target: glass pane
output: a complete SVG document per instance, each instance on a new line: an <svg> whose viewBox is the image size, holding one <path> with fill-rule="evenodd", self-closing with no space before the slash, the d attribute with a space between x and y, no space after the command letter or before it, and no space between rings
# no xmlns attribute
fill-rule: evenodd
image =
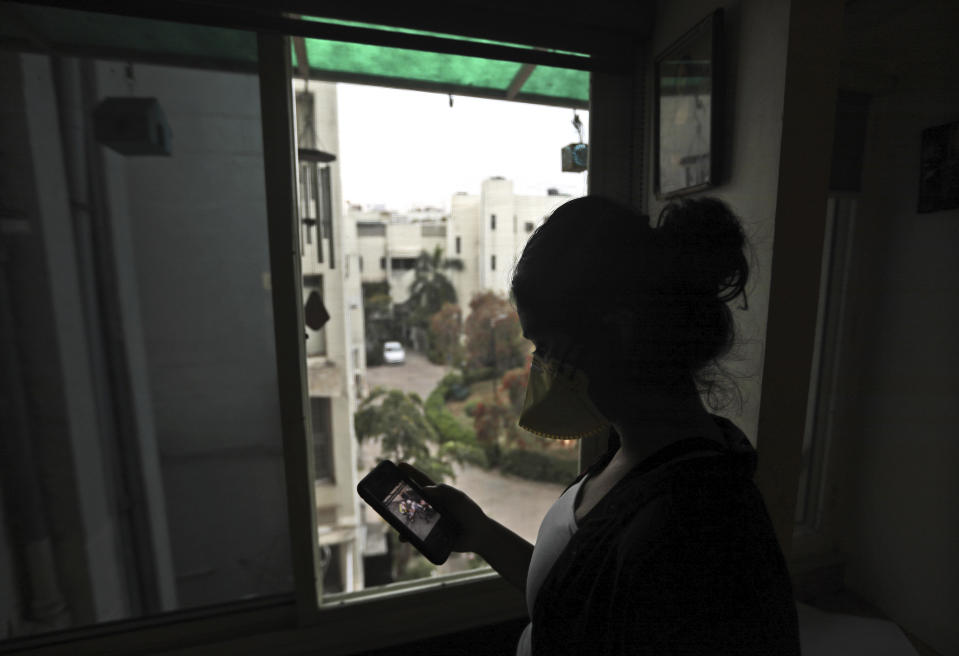
<svg viewBox="0 0 959 656"><path fill-rule="evenodd" d="M0 636L11 637L288 592L292 587L270 281L258 79L255 72L236 73L96 58L99 34L86 34L90 57L72 58L4 49L0 54L3 112L0 122L0 250L0 302L2 397L16 402L0 404L0 492L4 501L0 532ZM57 22L62 40L88 27L87 15L70 11L76 22ZM48 10L30 8L30 19L44 25ZM142 20L159 35L171 26Z"/></svg>
<svg viewBox="0 0 959 656"><path fill-rule="evenodd" d="M562 173L560 148L579 139L570 109L457 97L451 109L445 95L295 79L293 95L310 94L314 117L310 125L297 116L298 131L314 133L317 147L337 157L325 167L332 201L332 251L340 255L324 266L305 250L301 259L305 285L322 274L329 319L323 329L327 338L325 356L307 355L317 476L317 513L325 595L485 566L480 558L456 553L440 568L395 539L395 532L355 494L356 484L380 459L405 460L468 493L492 516L533 542L545 512L577 473L577 444L541 440L516 427L518 408L523 399L531 345L522 338L514 308L507 300L509 272L533 228L555 207L585 192L585 173ZM320 425L330 425L331 440L325 442ZM490 169L504 172L503 177L489 177ZM360 260L381 266L359 266ZM414 511L409 521L422 521Z"/></svg>

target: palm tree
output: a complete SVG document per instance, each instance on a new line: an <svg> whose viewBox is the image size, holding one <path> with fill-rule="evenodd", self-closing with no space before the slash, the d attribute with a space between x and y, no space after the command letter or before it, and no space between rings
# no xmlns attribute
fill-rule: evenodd
<svg viewBox="0 0 959 656"><path fill-rule="evenodd" d="M423 334L428 334L429 319L441 309L444 303L457 304L457 295L451 280L442 272L450 270L462 271L464 267L462 260L458 258L443 258L443 248L437 246L432 254L424 251L417 258L414 269L414 279L409 288L409 298L406 302L410 328L415 329Z"/></svg>

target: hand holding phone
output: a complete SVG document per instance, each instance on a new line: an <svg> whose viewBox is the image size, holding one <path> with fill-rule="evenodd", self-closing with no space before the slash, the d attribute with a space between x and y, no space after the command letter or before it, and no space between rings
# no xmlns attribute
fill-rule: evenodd
<svg viewBox="0 0 959 656"><path fill-rule="evenodd" d="M422 485L387 459L380 463L359 482L357 490L361 497L408 541L433 563L442 564L447 560L459 532L458 524L450 517L443 514L443 509L428 501Z"/></svg>
<svg viewBox="0 0 959 656"><path fill-rule="evenodd" d="M481 549L483 530L488 527L490 519L475 501L459 489L445 484L436 484L425 474L408 463L401 462L396 465L403 474L417 483L430 500L444 509L446 515L455 521L459 529L453 541L453 551L479 553Z"/></svg>

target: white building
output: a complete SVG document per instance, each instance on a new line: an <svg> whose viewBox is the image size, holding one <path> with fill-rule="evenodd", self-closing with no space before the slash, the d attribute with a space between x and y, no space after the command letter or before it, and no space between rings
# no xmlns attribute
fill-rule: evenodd
<svg viewBox="0 0 959 656"><path fill-rule="evenodd" d="M389 281L391 298L396 304L407 300L413 277L416 258L424 251L431 254L440 246L449 257L447 234L447 215L441 210L428 208L405 214L383 210L364 210L354 207L349 207L347 223L354 225L359 236L359 258L363 282Z"/></svg>
<svg viewBox="0 0 959 656"><path fill-rule="evenodd" d="M355 492L357 445L352 417L357 408L357 398L365 393L366 378L360 256L355 221L344 220L338 159L323 161L339 154L336 92L335 83L295 80L299 159L298 176L301 259L304 301L313 293L319 293L330 319L318 332L307 327L308 379L316 474L316 507L319 542L327 568L326 583L347 591L363 587L360 501Z"/></svg>
<svg viewBox="0 0 959 656"><path fill-rule="evenodd" d="M447 254L462 260L464 267L462 271L450 271L448 274L456 289L460 305L467 314L469 301L476 293L491 290L506 296L508 292L510 273L529 236L555 208L572 198L549 189L546 195L518 195L514 193L513 182L503 178L495 177L483 181L479 195L457 194L452 197L451 214L447 236Z"/></svg>
<svg viewBox="0 0 959 656"><path fill-rule="evenodd" d="M389 281L392 300L398 303L407 300L416 257L423 251L432 254L437 246L442 247L445 257L461 259L463 271L450 270L445 273L454 284L460 306L467 312L470 299L478 292L492 290L504 295L508 293L510 273L529 236L554 209L572 197L550 190L544 195L516 195L511 180L495 177L482 182L479 196L459 192L452 197L449 219L428 207L417 219L379 208L365 209L350 206L348 217L357 228L363 282Z"/></svg>

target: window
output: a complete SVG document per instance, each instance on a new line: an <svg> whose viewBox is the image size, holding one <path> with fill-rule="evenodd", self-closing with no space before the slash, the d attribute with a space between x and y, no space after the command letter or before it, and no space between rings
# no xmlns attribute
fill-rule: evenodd
<svg viewBox="0 0 959 656"><path fill-rule="evenodd" d="M358 259L359 263L359 270L362 274L364 265L363 261L363 257L361 254Z"/></svg>
<svg viewBox="0 0 959 656"><path fill-rule="evenodd" d="M7 501L0 524L0 648L10 639L122 620L150 620L162 613L275 598L294 591L273 307L265 167L259 137L262 127L255 33L191 26L193 39L228 39L252 55L253 67L231 74L172 65L85 55L59 59L46 52L20 53L13 44L0 56L4 117L0 124L0 210L4 247L18 254L2 263L3 397L15 388L23 402L0 413L3 458L0 493ZM45 32L55 22L67 41L89 26L86 54L98 52L96 39L123 33L136 42L182 29L182 24L24 5L24 23ZM160 135L171 125L176 138L162 143L145 138L133 144L107 131L95 137L85 107L116 122L153 121ZM30 233L9 241L5 230L18 214L30 207ZM287 225L288 252L296 249L295 224ZM21 26L4 22L4 42L12 34ZM61 133L59 125L76 118L73 130ZM17 370L9 368L11 352L19 360Z"/></svg>
<svg viewBox="0 0 959 656"><path fill-rule="evenodd" d="M386 257L381 257L380 260L380 266L381 270L386 270Z"/></svg>
<svg viewBox="0 0 959 656"><path fill-rule="evenodd" d="M336 258L334 246L331 180L329 166L323 166L319 171L319 188L321 195L319 206L319 223L323 236L327 241L327 246L329 250L329 268L334 270ZM318 261L322 262L322 248L318 246Z"/></svg>
<svg viewBox="0 0 959 656"><path fill-rule="evenodd" d="M491 255L490 266L491 270L495 271L496 267L496 255Z"/></svg>
<svg viewBox="0 0 959 656"><path fill-rule="evenodd" d="M461 254L461 237L457 236L455 239L455 253L457 254Z"/></svg>
<svg viewBox="0 0 959 656"><path fill-rule="evenodd" d="M359 238L368 237L386 237L386 224L379 222L365 222L361 221L357 223L357 234Z"/></svg>
<svg viewBox="0 0 959 656"><path fill-rule="evenodd" d="M390 263L392 271L407 271L415 269L417 259L415 257L392 257Z"/></svg>
<svg viewBox="0 0 959 656"><path fill-rule="evenodd" d="M528 234L528 233L532 233L535 228L535 226L534 222L530 222L528 221L524 223L525 232Z"/></svg>
<svg viewBox="0 0 959 656"><path fill-rule="evenodd" d="M496 227L496 215L491 213L490 218L490 229L495 231Z"/></svg>
<svg viewBox="0 0 959 656"><path fill-rule="evenodd" d="M301 161L299 168L299 209L301 222L304 227L304 240L306 244L312 244L312 233L315 228L317 234L316 245L316 262L324 263L324 241L329 251L329 267L334 269L335 261L333 235L332 207L330 169L313 161Z"/></svg>

